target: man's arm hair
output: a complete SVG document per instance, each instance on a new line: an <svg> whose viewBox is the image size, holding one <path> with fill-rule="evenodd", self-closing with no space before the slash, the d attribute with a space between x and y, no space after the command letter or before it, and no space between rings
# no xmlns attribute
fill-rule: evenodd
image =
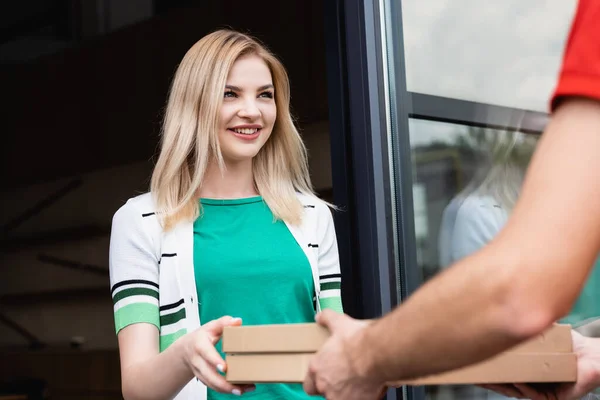
<svg viewBox="0 0 600 400"><path fill-rule="evenodd" d="M458 262L426 283L391 313L376 321L365 330L355 345L355 356L365 373L387 381L411 378L448 370L481 361L542 332L554 322L569 312L582 288L600 249L600 101L572 98L564 102L555 113L542 136L528 170L520 197L506 226L488 246Z"/></svg>

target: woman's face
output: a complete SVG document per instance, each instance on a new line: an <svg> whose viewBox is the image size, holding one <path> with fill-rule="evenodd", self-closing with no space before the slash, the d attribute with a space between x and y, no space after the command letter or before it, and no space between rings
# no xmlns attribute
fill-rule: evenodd
<svg viewBox="0 0 600 400"><path fill-rule="evenodd" d="M259 57L255 55L247 55L237 59L229 73L224 91L223 103L220 112L220 121L219 142L222 154L227 163L235 163L251 159L256 156L271 134L276 118L275 92L270 71L265 62Z"/></svg>

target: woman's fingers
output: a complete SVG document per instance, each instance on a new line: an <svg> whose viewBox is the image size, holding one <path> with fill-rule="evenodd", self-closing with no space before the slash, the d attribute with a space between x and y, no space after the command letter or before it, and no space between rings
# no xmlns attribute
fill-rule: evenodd
<svg viewBox="0 0 600 400"><path fill-rule="evenodd" d="M242 324L241 318L236 318L229 316L225 316L209 322L201 326L202 328L209 338L213 344L213 345L217 343L223 333L224 328L228 326L238 326Z"/></svg>
<svg viewBox="0 0 600 400"><path fill-rule="evenodd" d="M211 339L206 335L200 335L197 339L195 346L196 359L194 363L196 376L208 386L214 390L224 393L232 393L237 395L254 390L255 385L234 385L226 381L225 377L218 372L226 373L226 363L214 346ZM226 323L225 321L221 321L216 324Z"/></svg>
<svg viewBox="0 0 600 400"><path fill-rule="evenodd" d="M205 336L199 336L195 344L195 353L203 359L208 365L212 366L213 371L215 369L221 372L225 372L226 368L225 362L219 353L214 346L211 340Z"/></svg>
<svg viewBox="0 0 600 400"><path fill-rule="evenodd" d="M253 384L246 384L242 385L236 385L242 389L243 393L254 391L256 388L257 387Z"/></svg>
<svg viewBox="0 0 600 400"><path fill-rule="evenodd" d="M215 345L222 335L223 329L227 326L234 326L241 325L242 319L225 316L209 322L203 325L194 339L194 348L193 371L196 377L213 390L223 393L231 393L237 395L256 389L254 385L234 385L226 381L225 377L221 373L226 372L226 364L218 351L216 350Z"/></svg>
<svg viewBox="0 0 600 400"><path fill-rule="evenodd" d="M234 385L226 381L223 375L221 375L203 359L201 357L197 357L194 363L194 372L197 378L198 378L211 389L223 393L230 393L240 395L244 392L244 386Z"/></svg>

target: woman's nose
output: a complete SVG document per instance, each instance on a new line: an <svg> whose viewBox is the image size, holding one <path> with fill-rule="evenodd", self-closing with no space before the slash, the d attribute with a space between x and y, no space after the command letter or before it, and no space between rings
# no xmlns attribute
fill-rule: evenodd
<svg viewBox="0 0 600 400"><path fill-rule="evenodd" d="M260 115L260 111L255 101L250 100L246 101L245 101L238 112L239 117L250 118L258 118Z"/></svg>

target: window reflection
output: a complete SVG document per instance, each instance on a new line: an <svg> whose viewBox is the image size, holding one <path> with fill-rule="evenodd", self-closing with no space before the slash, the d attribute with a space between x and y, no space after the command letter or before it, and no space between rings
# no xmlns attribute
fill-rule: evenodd
<svg viewBox="0 0 600 400"><path fill-rule="evenodd" d="M534 148L537 137L516 132L499 132L478 128L466 128L466 135L459 137L457 145L465 152L471 152L475 162L472 178L451 200L443 212L438 237L439 267L444 268L479 249L495 237L504 225L518 197L525 172Z"/></svg>
<svg viewBox="0 0 600 400"><path fill-rule="evenodd" d="M417 261L424 281L461 259L480 249L492 240L504 226L519 196L524 177L539 137L535 135L454 124L411 119L409 124L414 178L413 195L417 244ZM570 314L560 321L577 326L600 318L600 262L598 261L582 293ZM505 399L505 397L474 386L442 386L438 387L426 387L428 399ZM489 276L493 280L493 270Z"/></svg>
<svg viewBox="0 0 600 400"><path fill-rule="evenodd" d="M475 251L492 239L504 225L518 197L526 169L538 139L534 135L453 124L411 119L410 124L411 143L415 176L413 190L416 234L418 243L418 261L422 271L424 280L461 258Z"/></svg>

